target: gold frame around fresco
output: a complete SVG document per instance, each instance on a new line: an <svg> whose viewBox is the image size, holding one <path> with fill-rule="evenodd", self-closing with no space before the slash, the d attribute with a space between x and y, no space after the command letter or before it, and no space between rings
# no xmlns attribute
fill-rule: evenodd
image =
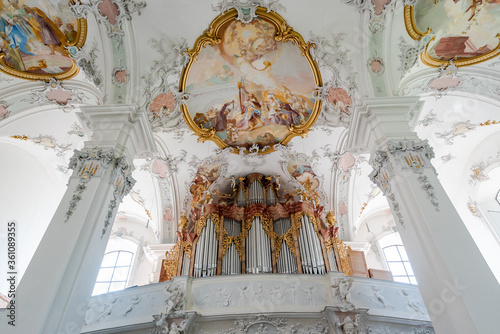
<svg viewBox="0 0 500 334"><path fill-rule="evenodd" d="M303 56L307 59L313 73L316 86L320 88L323 84L319 68L309 51L311 47L316 47L314 43L309 42L305 42L301 35L293 30L280 15L274 12L270 12L265 8L261 7L257 7L256 12L257 16L268 21L276 27L277 32L275 38L278 41L286 42L290 41L298 46L301 51ZM183 69L181 74L179 86L179 91L184 92L186 88L188 76L191 68L201 50L208 45L212 46L221 42L221 39L218 34L221 27L230 21L237 19L238 14L236 9L232 9L227 12L216 17L208 28L196 41L192 49L185 52L189 57L189 61ZM218 137L214 128L207 129L199 127L191 117L186 104L182 104L180 107L185 121L188 125L199 137L199 141L211 140L223 149L230 146ZM310 117L305 124L298 126L293 125L289 127L289 131L279 143L285 145L295 136L300 136L305 137L310 128L316 121L319 115L322 105L322 101L317 99L314 104ZM269 148L264 151L260 151L259 154L265 154L273 152L274 148ZM238 153L238 149L234 148L233 153ZM244 153L248 153L247 149Z"/></svg>
<svg viewBox="0 0 500 334"><path fill-rule="evenodd" d="M0 72L19 78L23 79L36 81L39 80L49 81L52 78L59 80L66 80L72 78L77 75L79 71L79 67L76 66L75 60L72 60L72 65L69 70L62 73L52 74L32 74L21 71L16 70L11 68L5 64L4 60L5 54L0 51ZM63 46L67 47L73 47L81 48L85 43L87 35L87 20L83 18L77 18L77 22L78 28L77 32L77 37L73 43L68 43ZM75 4L75 0L69 0L70 4ZM67 57L70 53L65 49Z"/></svg>
<svg viewBox="0 0 500 334"><path fill-rule="evenodd" d="M425 33L418 30L416 26L414 15L414 5L404 7L404 16L405 26L408 33L414 40L419 40L423 37L429 34L432 30L430 27ZM468 66L480 63L486 61L499 55L500 53L500 34L495 35L499 40L498 45L494 49L487 53L479 56L469 58L453 60L453 64L458 67ZM431 67L439 67L445 65L445 66L449 65L449 60L441 60L431 57L428 52L429 43L435 39L434 36L427 44L424 51L421 54L421 59L424 64Z"/></svg>

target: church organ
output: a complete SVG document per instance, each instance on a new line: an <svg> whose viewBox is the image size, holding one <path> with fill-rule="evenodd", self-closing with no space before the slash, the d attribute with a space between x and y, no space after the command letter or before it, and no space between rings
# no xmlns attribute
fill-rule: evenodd
<svg viewBox="0 0 500 334"><path fill-rule="evenodd" d="M159 280L170 280L173 276L186 275L194 277L205 277L219 275L252 274L258 273L323 274L330 270L343 272L347 275L351 275L347 253L348 248L337 236L336 220L330 211L323 220L323 209L319 204L318 197L307 193L308 189L288 193L279 191L279 180L274 177L255 173L233 180L232 194L225 194L218 190L204 191L205 196L199 196L193 199L190 219L183 215L179 223L178 242L168 253L164 265L163 276Z"/></svg>

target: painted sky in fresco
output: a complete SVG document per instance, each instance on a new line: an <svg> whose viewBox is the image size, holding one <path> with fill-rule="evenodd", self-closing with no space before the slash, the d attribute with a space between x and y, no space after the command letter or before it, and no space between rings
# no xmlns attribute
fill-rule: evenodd
<svg viewBox="0 0 500 334"><path fill-rule="evenodd" d="M69 2L62 1L57 7L46 1L28 1L24 0L14 1L0 0L1 7L0 14L0 47L4 56L2 65L20 72L31 74L46 75L59 74L65 72L73 65L73 61L68 57L65 46L74 43L78 35L78 26L77 21L69 8Z"/></svg>
<svg viewBox="0 0 500 334"><path fill-rule="evenodd" d="M305 123L311 114L314 104L311 94L316 86L311 68L306 58L302 56L298 47L290 42L286 43L279 42L274 39L276 31L273 25L262 19L256 19L247 25L238 21L232 21L221 29L221 43L213 47L209 46L201 50L197 60L193 65L189 74L186 90L192 96L188 102L188 107L193 120L202 128L215 128L219 137L230 146L248 147L255 143L261 146L277 144L287 134L290 124L300 125Z"/></svg>
<svg viewBox="0 0 500 334"><path fill-rule="evenodd" d="M499 41L496 37L497 33L500 33L500 0L494 0L475 1L471 0L440 0L436 4L434 0L421 0L414 6L415 20L417 28L422 32L427 31L427 28L431 28L436 37L434 41L430 42L428 50L431 57L441 60L447 60L452 59L455 55L459 58L470 58L482 55L492 50L497 46Z"/></svg>

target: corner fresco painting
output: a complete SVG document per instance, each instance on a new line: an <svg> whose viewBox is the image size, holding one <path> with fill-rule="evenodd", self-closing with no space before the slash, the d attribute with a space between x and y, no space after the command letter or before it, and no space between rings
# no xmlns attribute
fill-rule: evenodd
<svg viewBox="0 0 500 334"><path fill-rule="evenodd" d="M24 0L0 0L0 71L21 78L35 80L47 80L52 77L61 80L70 78L78 73L78 69L69 55L68 47L82 47L85 41L86 33L86 21L82 19L77 19L70 10L71 0L54 3L48 1Z"/></svg>
<svg viewBox="0 0 500 334"><path fill-rule="evenodd" d="M456 66L465 66L481 62L496 56L500 53L499 48L499 39L496 35L500 33L500 0L420 0L413 6L406 6L405 11L405 24L410 35L415 39L427 41L427 46L422 56L422 61L427 65L437 67L447 63L452 59Z"/></svg>
<svg viewBox="0 0 500 334"><path fill-rule="evenodd" d="M190 57L195 58L188 67L188 72L184 90L190 97L183 109L193 121L187 123L192 127L197 127L206 133L210 130L216 139L210 137L221 147L229 146L249 149L253 145L257 144L261 148L282 142L293 129L309 127L316 120L320 105L312 96L320 80L314 70L315 61L307 59L303 52L310 56L308 47L300 48L296 42L279 40L276 36L280 36L279 26L261 15L246 25L235 18L228 20L217 29L220 42L200 48L199 53L193 52Z"/></svg>
<svg viewBox="0 0 500 334"><path fill-rule="evenodd" d="M221 168L220 162L208 162L201 165L198 169L191 183L190 188L190 192L192 196L192 202L197 203L202 200L208 189L218 178L220 174Z"/></svg>
<svg viewBox="0 0 500 334"><path fill-rule="evenodd" d="M316 190L319 186L319 181L311 166L309 162L304 159L293 159L288 162L287 169L291 176L293 177L305 188L309 190Z"/></svg>

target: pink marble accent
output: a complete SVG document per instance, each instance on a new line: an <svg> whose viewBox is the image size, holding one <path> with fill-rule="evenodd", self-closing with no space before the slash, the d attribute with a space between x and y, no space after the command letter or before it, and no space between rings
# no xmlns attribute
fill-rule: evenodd
<svg viewBox="0 0 500 334"><path fill-rule="evenodd" d="M166 178L168 171L168 166L160 160L158 158L153 164L152 169L154 173L158 174L159 177L163 179Z"/></svg>
<svg viewBox="0 0 500 334"><path fill-rule="evenodd" d="M378 60L373 60L370 64L370 68L371 72L378 74L382 72L382 62Z"/></svg>
<svg viewBox="0 0 500 334"><path fill-rule="evenodd" d="M354 166L355 162L355 159L348 151L343 157L339 159L339 167L345 172L347 172L350 168Z"/></svg>
<svg viewBox="0 0 500 334"><path fill-rule="evenodd" d="M101 15L107 18L110 23L110 24L114 25L118 22L116 18L120 15L120 11L118 5L114 3L110 0L103 0L98 6Z"/></svg>
<svg viewBox="0 0 500 334"><path fill-rule="evenodd" d="M352 100L344 89L340 88L335 88L331 87L328 92L328 94L327 99L329 103L337 107L343 112L347 113L348 107L352 104Z"/></svg>
<svg viewBox="0 0 500 334"><path fill-rule="evenodd" d="M172 211L170 208L168 208L165 210L164 217L163 215L164 220L168 222L173 220L173 216Z"/></svg>
<svg viewBox="0 0 500 334"><path fill-rule="evenodd" d="M346 203L345 205L344 201L341 201L338 206L338 210L339 214L343 216L347 214L348 210L347 209Z"/></svg>
<svg viewBox="0 0 500 334"><path fill-rule="evenodd" d="M68 101L72 99L71 93L60 88L56 88L58 89L51 90L45 93L48 100L53 101L60 105L67 105Z"/></svg>
<svg viewBox="0 0 500 334"><path fill-rule="evenodd" d="M161 110L167 114L173 111L175 107L176 102L174 98L174 94L171 92L166 93L168 94L162 93L158 94L153 100L150 106L150 111L154 113L154 114L158 114Z"/></svg>
<svg viewBox="0 0 500 334"><path fill-rule="evenodd" d="M430 88L435 89L440 91L445 90L452 87L457 87L460 83L460 79L447 76L448 77L443 77L437 78L432 81L430 85Z"/></svg>
<svg viewBox="0 0 500 334"><path fill-rule="evenodd" d="M9 112L5 106L6 105L0 105L0 118L4 118Z"/></svg>
<svg viewBox="0 0 500 334"><path fill-rule="evenodd" d="M383 10L385 5L389 4L391 0L373 0L371 1L374 6L375 14L378 15L382 14Z"/></svg>
<svg viewBox="0 0 500 334"><path fill-rule="evenodd" d="M119 70L115 72L114 77L115 75L115 80L119 83L125 83L127 79L127 71L125 70Z"/></svg>

